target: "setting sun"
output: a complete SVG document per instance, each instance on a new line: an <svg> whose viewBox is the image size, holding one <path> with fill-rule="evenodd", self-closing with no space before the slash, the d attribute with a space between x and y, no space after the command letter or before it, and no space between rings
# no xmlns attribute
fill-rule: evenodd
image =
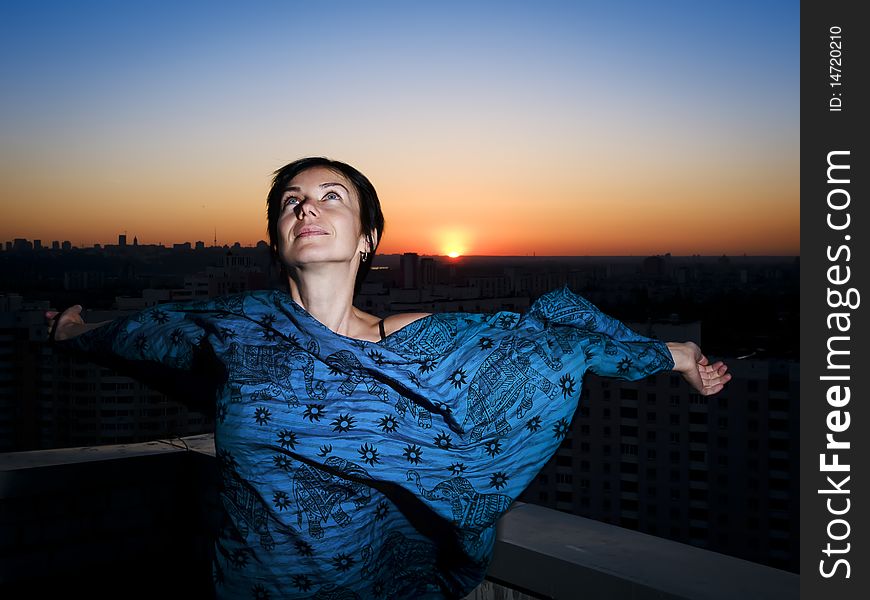
<svg viewBox="0 0 870 600"><path fill-rule="evenodd" d="M445 256L455 259L464 255L473 250L468 242L470 237L467 231L452 226L452 227L434 232L434 236L437 246Z"/></svg>

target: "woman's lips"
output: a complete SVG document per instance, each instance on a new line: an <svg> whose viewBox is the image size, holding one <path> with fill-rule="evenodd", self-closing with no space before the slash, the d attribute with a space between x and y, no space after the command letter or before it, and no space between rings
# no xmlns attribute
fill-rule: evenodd
<svg viewBox="0 0 870 600"><path fill-rule="evenodd" d="M304 228L294 236L298 238L301 237L305 237L321 235L328 235L328 233L324 230L316 228Z"/></svg>

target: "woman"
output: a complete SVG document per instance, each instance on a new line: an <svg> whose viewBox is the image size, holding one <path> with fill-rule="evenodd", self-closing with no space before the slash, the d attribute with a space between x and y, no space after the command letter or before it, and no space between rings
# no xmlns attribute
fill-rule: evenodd
<svg viewBox="0 0 870 600"><path fill-rule="evenodd" d="M385 224L372 183L350 165L321 158L305 158L277 170L266 204L272 254L285 272L290 292L263 290L199 302L163 305L109 323L85 325L78 306L46 314L59 345L121 369L150 368L189 373L180 379L204 382L217 399L215 444L220 466L221 504L226 515L216 543L216 594L225 597L454 598L467 594L483 579L493 547L496 522L551 456L568 431L585 371L635 380L669 368L680 372L699 394L715 394L731 379L721 361L711 365L694 343L664 343L639 336L566 289L546 294L525 314L399 314L381 320L354 307L351 299L370 266Z"/></svg>

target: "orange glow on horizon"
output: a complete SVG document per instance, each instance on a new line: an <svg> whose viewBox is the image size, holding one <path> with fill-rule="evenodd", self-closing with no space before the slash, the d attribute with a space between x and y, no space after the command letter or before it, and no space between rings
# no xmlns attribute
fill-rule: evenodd
<svg viewBox="0 0 870 600"><path fill-rule="evenodd" d="M664 183L649 179L639 167L634 182L590 175L570 175L560 169L517 183L491 170L479 176L479 181L455 171L458 194L422 187L415 182L430 180L430 175L422 172L406 181L387 175L379 189L387 224L378 254L413 252L423 255L462 256L606 256L670 254L677 255L800 255L799 182L789 179L787 172L768 173L768 179L727 174L716 179L709 173ZM78 247L117 243L119 233L126 233L129 244L137 236L139 244L212 243L251 246L267 238L263 209L265 186L262 177L222 187L216 183L200 191L192 184L164 187L140 185L117 195L113 188L83 183L65 177L63 204L59 204L54 182L32 178L27 189L16 189L0 223L0 243L17 238L38 239L49 248L53 240L68 240Z"/></svg>
<svg viewBox="0 0 870 600"><path fill-rule="evenodd" d="M420 221L399 222L398 218L390 220L377 254L400 254L411 251L423 255L440 255L453 257L481 255L594 256L646 255L670 253L674 255L740 255L800 255L799 214L781 214L779 219L760 219L759 210L754 217L731 225L728 219L715 228L699 227L676 215L664 215L657 219L631 220L617 214L600 213L589 219L572 218L537 229L524 227L492 227L490 223L465 224L466 230L475 232L473 245L469 237L448 239L434 228L420 227ZM69 240L76 247L90 247L96 244L117 244L119 234L126 233L129 244L137 236L139 244L160 244L167 246L177 243L202 241L210 247L216 235L218 245L253 246L267 238L264 226L258 226L258 215L238 215L234 221L229 214L212 224L184 218L183 214L171 215L165 210L161 219L141 220L138 227L113 226L112 220L103 215L95 219L77 218L39 223L28 219L0 227L0 243L16 238L39 239L45 247L55 240Z"/></svg>

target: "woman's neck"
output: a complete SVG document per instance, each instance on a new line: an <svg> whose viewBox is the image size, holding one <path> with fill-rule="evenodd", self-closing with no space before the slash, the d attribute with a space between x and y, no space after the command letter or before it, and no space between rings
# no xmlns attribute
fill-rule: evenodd
<svg viewBox="0 0 870 600"><path fill-rule="evenodd" d="M294 269L288 277L290 294L294 301L321 323L336 333L349 337L358 337L361 330L369 324L361 317L362 313L352 305L355 278L353 273L349 273L338 264L333 265L320 265L316 268Z"/></svg>

